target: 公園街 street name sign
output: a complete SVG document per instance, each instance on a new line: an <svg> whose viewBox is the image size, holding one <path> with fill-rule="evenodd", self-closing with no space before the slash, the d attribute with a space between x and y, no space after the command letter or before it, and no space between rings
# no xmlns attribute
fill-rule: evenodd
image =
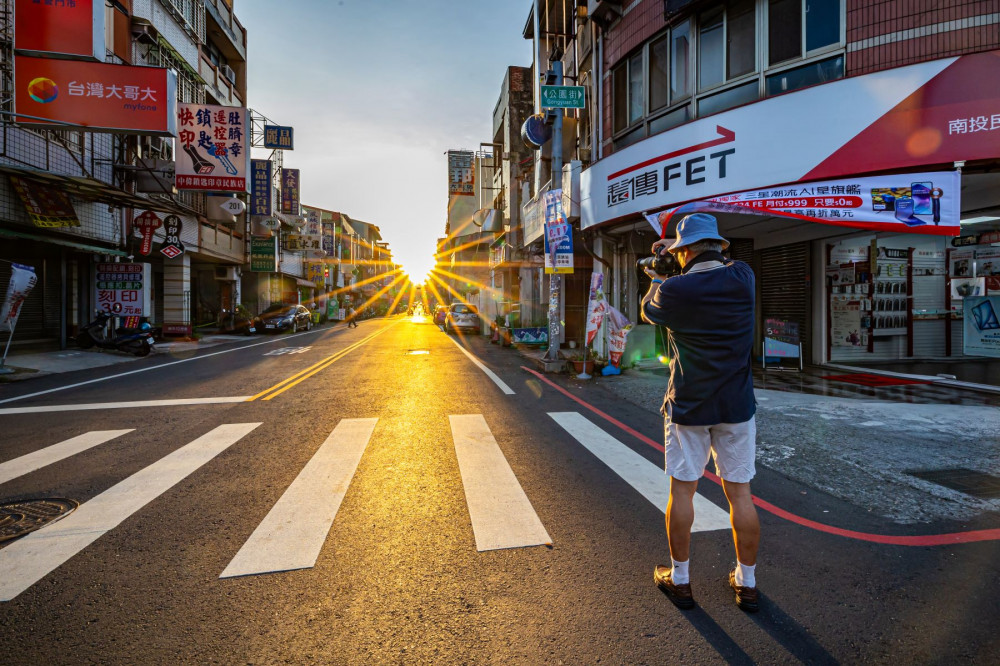
<svg viewBox="0 0 1000 666"><path fill-rule="evenodd" d="M584 86L548 86L543 85L541 88L541 108L584 108L585 104Z"/></svg>

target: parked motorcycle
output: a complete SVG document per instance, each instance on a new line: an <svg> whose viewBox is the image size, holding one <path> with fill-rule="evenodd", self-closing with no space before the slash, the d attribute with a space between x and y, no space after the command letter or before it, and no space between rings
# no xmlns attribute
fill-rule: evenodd
<svg viewBox="0 0 1000 666"><path fill-rule="evenodd" d="M129 352L141 357L149 355L152 350L154 342L152 328L148 322L144 322L137 328L118 328L109 338L108 331L108 323L111 318L110 314L103 312L97 314L96 318L88 324L83 326L75 339L78 347L82 349L89 349L96 346L103 349L113 349Z"/></svg>

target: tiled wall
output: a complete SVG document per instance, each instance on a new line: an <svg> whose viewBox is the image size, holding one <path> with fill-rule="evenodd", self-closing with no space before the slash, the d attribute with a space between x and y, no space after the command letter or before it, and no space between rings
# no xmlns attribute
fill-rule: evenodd
<svg viewBox="0 0 1000 666"><path fill-rule="evenodd" d="M847 0L847 75L858 75L933 59L1000 48L1000 0Z"/></svg>
<svg viewBox="0 0 1000 666"><path fill-rule="evenodd" d="M664 19L664 4L662 0L626 0L623 4L625 12L619 23L604 35L603 44L603 118L605 145L610 147L611 123L611 68L651 37L666 26Z"/></svg>

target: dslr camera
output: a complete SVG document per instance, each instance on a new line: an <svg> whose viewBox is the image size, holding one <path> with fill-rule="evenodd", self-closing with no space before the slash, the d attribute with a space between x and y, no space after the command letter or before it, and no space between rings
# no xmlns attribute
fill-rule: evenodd
<svg viewBox="0 0 1000 666"><path fill-rule="evenodd" d="M637 269L642 270L648 268L659 275L667 277L677 275L681 272L680 267L673 255L669 253L657 254L637 260L636 265Z"/></svg>

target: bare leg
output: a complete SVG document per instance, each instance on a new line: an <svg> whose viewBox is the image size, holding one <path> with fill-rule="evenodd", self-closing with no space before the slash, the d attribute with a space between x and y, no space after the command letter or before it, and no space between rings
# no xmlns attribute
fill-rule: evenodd
<svg viewBox="0 0 1000 666"><path fill-rule="evenodd" d="M671 477L670 484L670 495L666 512L666 527L671 558L676 561L681 562L688 561L690 554L690 538L694 517L693 497L697 489L698 481L682 481Z"/></svg>
<svg viewBox="0 0 1000 666"><path fill-rule="evenodd" d="M749 483L736 483L723 480L723 488L730 504L730 514L734 540L738 562L748 566L754 566L756 562L760 536L760 529L757 513L752 501Z"/></svg>

